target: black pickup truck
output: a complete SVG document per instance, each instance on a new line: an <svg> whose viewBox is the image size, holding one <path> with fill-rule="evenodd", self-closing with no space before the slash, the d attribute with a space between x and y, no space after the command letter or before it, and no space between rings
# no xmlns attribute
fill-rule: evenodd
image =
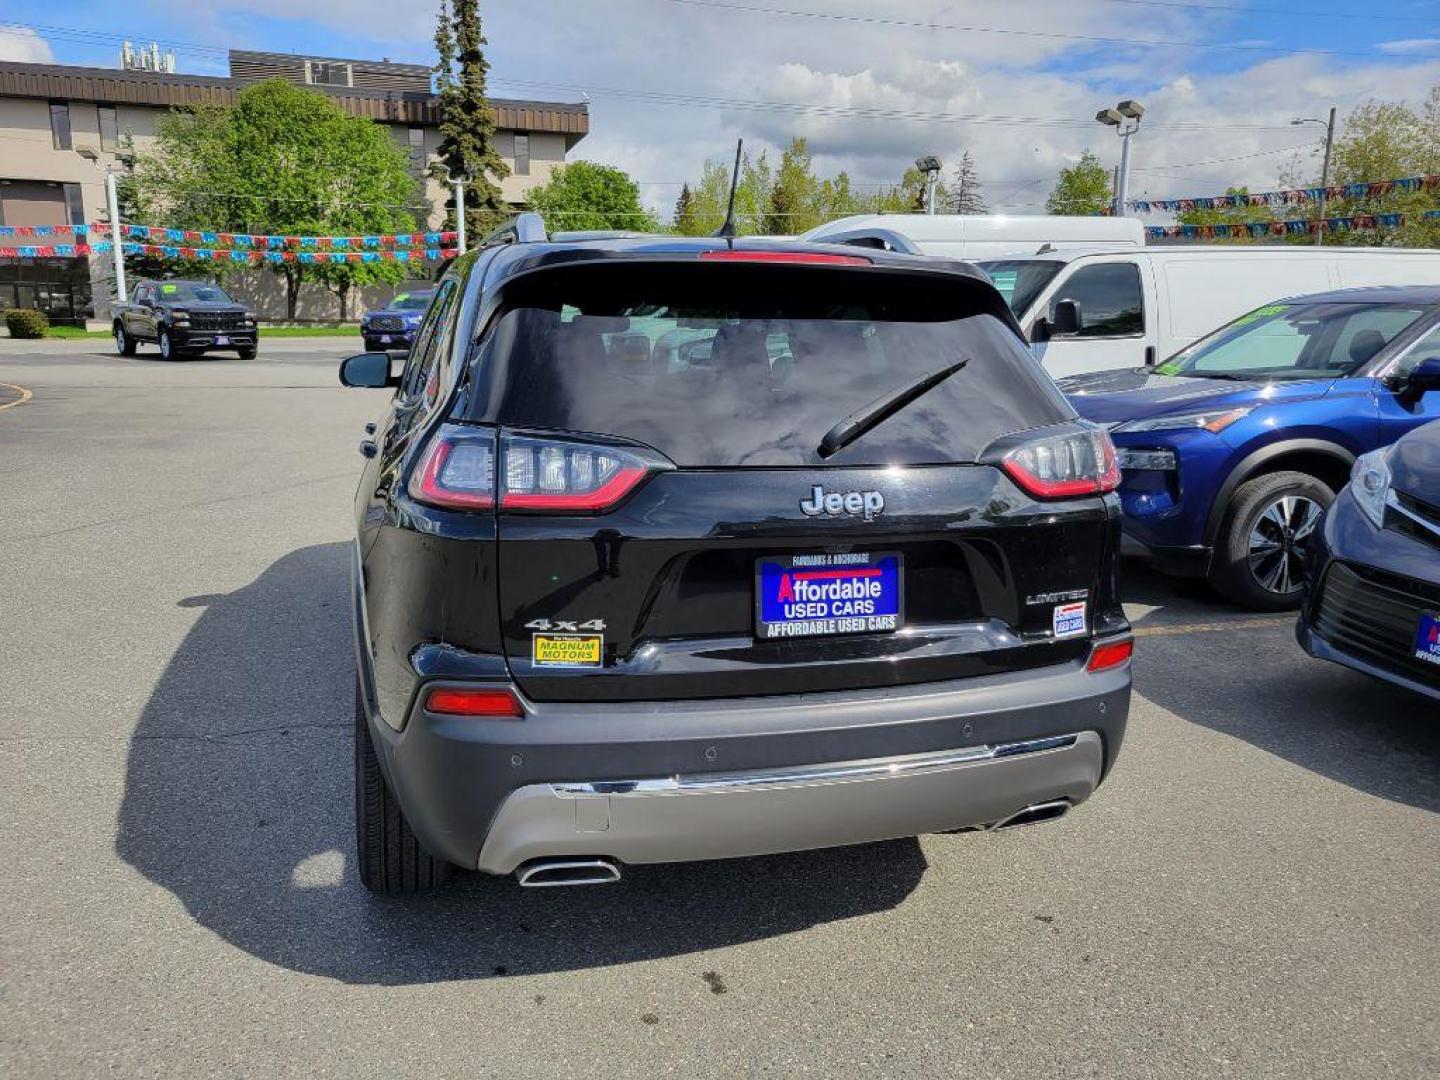
<svg viewBox="0 0 1440 1080"><path fill-rule="evenodd" d="M197 355L209 350L236 350L242 359L252 359L257 355L258 331L255 315L230 297L217 285L208 282L181 280L141 281L136 283L131 302L113 305L113 330L117 353L124 356L134 356L140 343L151 342L158 344L162 358L168 360Z"/></svg>

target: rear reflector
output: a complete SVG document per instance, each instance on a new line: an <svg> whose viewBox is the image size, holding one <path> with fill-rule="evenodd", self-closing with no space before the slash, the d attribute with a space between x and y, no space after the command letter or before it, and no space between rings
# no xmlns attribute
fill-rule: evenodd
<svg viewBox="0 0 1440 1080"><path fill-rule="evenodd" d="M874 265L867 257L813 252L753 251L727 249L702 252L698 258L705 261L751 262L791 264L850 265Z"/></svg>
<svg viewBox="0 0 1440 1080"><path fill-rule="evenodd" d="M1111 669L1122 665L1131 659L1133 648L1133 640L1127 640L1102 644L1094 647L1087 664L1087 670L1092 673Z"/></svg>
<svg viewBox="0 0 1440 1080"><path fill-rule="evenodd" d="M1063 435L1039 438L1025 443L1006 454L1001 463L1007 474L1022 488L1036 498L1061 498L1110 492L1119 486L1121 476L1116 451L1108 433L1097 429Z"/></svg>
<svg viewBox="0 0 1440 1080"><path fill-rule="evenodd" d="M503 689L474 689L436 688L429 691L426 697L424 707L428 712L452 715L481 717L520 718L525 714L518 700L511 691Z"/></svg>

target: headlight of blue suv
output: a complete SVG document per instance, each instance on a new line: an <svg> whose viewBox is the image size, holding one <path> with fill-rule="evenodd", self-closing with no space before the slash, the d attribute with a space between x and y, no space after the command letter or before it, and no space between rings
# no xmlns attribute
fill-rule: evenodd
<svg viewBox="0 0 1440 1080"><path fill-rule="evenodd" d="M1114 433L1133 432L1148 432L1182 430L1206 430L1216 434L1254 411L1255 406L1181 414L1175 414L1123 423L1113 429Z"/></svg>
<svg viewBox="0 0 1440 1080"><path fill-rule="evenodd" d="M1387 499L1391 483L1391 474L1388 462L1389 454L1388 449L1370 451L1360 456L1353 465L1350 484L1352 496L1366 516L1378 529L1383 527Z"/></svg>

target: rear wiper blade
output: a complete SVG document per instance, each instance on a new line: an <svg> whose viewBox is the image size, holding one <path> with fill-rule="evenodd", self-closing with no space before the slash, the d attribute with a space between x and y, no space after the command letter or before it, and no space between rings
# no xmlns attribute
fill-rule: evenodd
<svg viewBox="0 0 1440 1080"><path fill-rule="evenodd" d="M841 420L824 435L816 451L822 459L830 457L966 366L970 360L964 359L924 376L893 393L880 397Z"/></svg>

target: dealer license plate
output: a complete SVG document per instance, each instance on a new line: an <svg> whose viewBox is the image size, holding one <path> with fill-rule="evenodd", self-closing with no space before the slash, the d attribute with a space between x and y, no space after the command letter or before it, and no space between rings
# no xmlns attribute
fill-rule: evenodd
<svg viewBox="0 0 1440 1080"><path fill-rule="evenodd" d="M1440 614L1431 612L1422 614L1419 621L1415 646L1415 657L1440 666Z"/></svg>
<svg viewBox="0 0 1440 1080"><path fill-rule="evenodd" d="M228 345L230 342L228 336L222 335L217 335L215 338L215 345Z"/></svg>
<svg viewBox="0 0 1440 1080"><path fill-rule="evenodd" d="M392 339L390 335L381 335L379 340L382 344L386 344L390 343Z"/></svg>
<svg viewBox="0 0 1440 1080"><path fill-rule="evenodd" d="M756 636L763 640L862 633L893 632L903 625L903 559L899 553L830 553L765 557L756 561Z"/></svg>

